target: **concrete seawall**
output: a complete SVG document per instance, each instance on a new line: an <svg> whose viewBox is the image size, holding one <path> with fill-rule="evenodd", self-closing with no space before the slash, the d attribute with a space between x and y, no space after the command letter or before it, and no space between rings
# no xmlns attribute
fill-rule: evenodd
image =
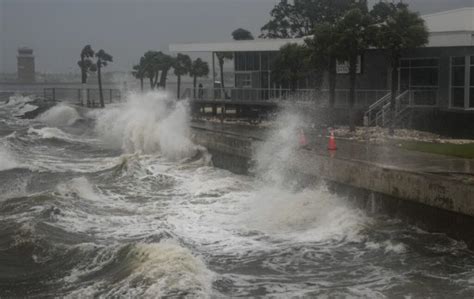
<svg viewBox="0 0 474 299"><path fill-rule="evenodd" d="M288 169L303 176L327 181L334 191L345 194L360 205L374 212L386 212L393 216L404 218L432 231L443 232L447 233L453 237L464 240L470 247L474 247L474 233L470 229L474 223L474 184L458 178L445 175L433 174L380 165L369 162L322 155L314 151L301 149L297 151L294 158L287 165ZM263 140L234 133L230 131L205 129L201 127L193 127L193 138L195 142L204 146L212 153L215 166L225 168L240 173L246 173L255 149Z"/></svg>

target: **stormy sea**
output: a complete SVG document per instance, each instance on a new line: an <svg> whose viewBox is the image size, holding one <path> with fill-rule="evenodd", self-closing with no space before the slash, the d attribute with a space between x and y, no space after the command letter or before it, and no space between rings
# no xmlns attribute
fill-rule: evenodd
<svg viewBox="0 0 474 299"><path fill-rule="evenodd" d="M0 102L0 297L69 298L227 298L231 297L312 298L427 298L474 298L474 255L465 245L442 234L430 233L400 221L360 210L344 197L330 192L323 183L304 187L286 174L281 166L297 149L287 142L293 126L298 126L291 117L283 117L281 126L256 153L252 176L243 176L213 167L211 156L205 149L191 142L190 120L186 101L176 102L169 94L157 92L142 94L129 94L125 102L108 106L104 109L88 109L63 102L53 106L30 120L21 116L38 108L30 97L12 96Z"/></svg>

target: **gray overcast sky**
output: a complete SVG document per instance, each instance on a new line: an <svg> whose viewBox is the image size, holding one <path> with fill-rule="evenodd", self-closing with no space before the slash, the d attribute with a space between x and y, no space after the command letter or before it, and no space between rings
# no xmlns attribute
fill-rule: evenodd
<svg viewBox="0 0 474 299"><path fill-rule="evenodd" d="M78 72L76 64L80 50L86 44L90 43L94 49L103 48L114 56L115 62L107 69L112 70L128 70L148 48L168 51L168 44L175 42L198 42L228 40L232 31L239 27L246 28L258 37L260 27L268 20L270 10L278 0L0 0L0 72L16 72L16 49L21 46L27 46L34 49L36 58L36 67L39 72ZM412 9L426 13L461 7L474 6L474 0L406 0Z"/></svg>

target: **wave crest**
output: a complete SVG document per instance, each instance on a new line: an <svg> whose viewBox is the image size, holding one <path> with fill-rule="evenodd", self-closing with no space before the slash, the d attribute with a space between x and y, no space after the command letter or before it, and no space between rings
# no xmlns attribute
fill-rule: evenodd
<svg viewBox="0 0 474 299"><path fill-rule="evenodd" d="M188 108L185 102L177 102L167 93L161 91L159 92L151 92L143 94L129 94L126 104L108 109L97 115L96 131L101 138L111 147L121 148L125 153L136 153L151 154L159 152L170 159L177 160L195 155L197 149L189 139Z"/></svg>
<svg viewBox="0 0 474 299"><path fill-rule="evenodd" d="M60 104L51 108L37 117L39 120L51 126L69 126L73 125L76 121L80 119L80 115L75 108L68 106L64 104Z"/></svg>

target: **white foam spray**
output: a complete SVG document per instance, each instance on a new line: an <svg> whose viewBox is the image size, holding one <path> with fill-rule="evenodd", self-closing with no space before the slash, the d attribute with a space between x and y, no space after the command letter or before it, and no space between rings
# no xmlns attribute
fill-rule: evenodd
<svg viewBox="0 0 474 299"><path fill-rule="evenodd" d="M176 160L192 156L196 153L197 148L189 139L189 125L188 108L187 103L182 101L178 102L165 92L159 91L157 92L149 92L144 94L132 93L128 95L127 100L124 104L115 106L92 116L97 117L96 132L109 146L120 148L127 153L134 153L151 154L160 153L168 158Z"/></svg>
<svg viewBox="0 0 474 299"><path fill-rule="evenodd" d="M17 161L16 157L6 148L2 146L0 146L0 171L3 171L20 167L20 165Z"/></svg>
<svg viewBox="0 0 474 299"><path fill-rule="evenodd" d="M37 117L41 121L51 126L70 126L74 124L80 117L78 113L75 108L68 106L64 104L60 104L51 108Z"/></svg>

